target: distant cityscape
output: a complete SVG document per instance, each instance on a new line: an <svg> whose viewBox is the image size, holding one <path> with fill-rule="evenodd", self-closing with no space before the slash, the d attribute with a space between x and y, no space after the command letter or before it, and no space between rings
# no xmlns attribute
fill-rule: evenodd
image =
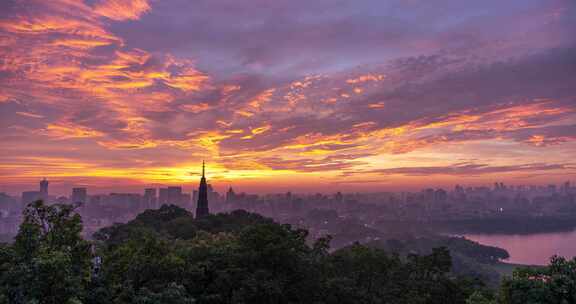
<svg viewBox="0 0 576 304"><path fill-rule="evenodd" d="M442 223L457 220L474 220L512 217L517 218L576 218L576 187L569 182L557 185L510 186L498 181L491 187L466 187L458 184L451 190L429 188L416 192L400 192L308 194L282 193L261 195L238 192L231 187L224 193L219 193L205 180L204 169L199 187L191 193L184 193L181 186L143 189L143 193L125 193L91 194L86 187L73 187L69 196L54 196L49 193L50 180L40 179L38 191L24 191L19 198L0 192L0 235L16 235L21 219L22 209L30 202L42 200L50 204L74 204L83 219L85 236L89 236L99 229L117 223L128 222L147 209L157 209L164 205L175 205L190 211L198 217L241 209L270 217L278 221L304 227L314 236L340 233L339 225L356 226L366 230L361 235L369 238L374 237L369 230L373 228L381 228L387 224L412 223Z"/></svg>

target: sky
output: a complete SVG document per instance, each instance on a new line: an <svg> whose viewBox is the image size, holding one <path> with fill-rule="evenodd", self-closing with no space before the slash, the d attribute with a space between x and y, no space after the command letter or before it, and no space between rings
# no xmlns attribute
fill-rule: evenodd
<svg viewBox="0 0 576 304"><path fill-rule="evenodd" d="M456 184L479 185L500 181L510 184L545 184L576 180L576 2L572 0L249 0L0 0L0 191L15 193L36 188L39 178L49 178L53 192L68 193L73 186L86 186L91 191L139 191L146 186L181 185L187 190L197 186L202 159L206 161L209 181L221 190L229 186L248 192L381 191L416 189L430 186L445 187Z"/></svg>

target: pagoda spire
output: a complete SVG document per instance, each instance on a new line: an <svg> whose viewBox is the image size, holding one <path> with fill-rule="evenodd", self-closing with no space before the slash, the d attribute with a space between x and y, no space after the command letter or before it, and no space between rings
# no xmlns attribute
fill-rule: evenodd
<svg viewBox="0 0 576 304"><path fill-rule="evenodd" d="M205 172L205 161L203 161L202 166L202 176L200 180L200 182L198 190L198 198L196 212L196 216L197 218L201 218L209 215L208 194L208 186L206 181Z"/></svg>

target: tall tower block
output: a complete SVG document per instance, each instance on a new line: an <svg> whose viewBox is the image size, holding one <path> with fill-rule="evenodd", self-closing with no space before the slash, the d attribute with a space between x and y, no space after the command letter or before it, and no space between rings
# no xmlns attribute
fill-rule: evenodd
<svg viewBox="0 0 576 304"><path fill-rule="evenodd" d="M39 198L45 201L48 199L48 188L49 182L45 179L47 178L42 178L44 179L40 181Z"/></svg>
<svg viewBox="0 0 576 304"><path fill-rule="evenodd" d="M208 188L205 176L205 164L203 160L202 169L202 175L198 191L198 199L196 213L196 218L200 218L205 217L209 215L208 198Z"/></svg>

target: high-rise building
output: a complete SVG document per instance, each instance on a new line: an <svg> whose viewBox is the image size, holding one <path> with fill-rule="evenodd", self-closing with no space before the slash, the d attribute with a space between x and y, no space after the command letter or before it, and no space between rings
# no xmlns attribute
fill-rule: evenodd
<svg viewBox="0 0 576 304"><path fill-rule="evenodd" d="M182 193L181 195L180 202L180 207L181 207L188 210L193 210L193 205L191 197L191 195L186 193Z"/></svg>
<svg viewBox="0 0 576 304"><path fill-rule="evenodd" d="M45 179L47 178L42 178L44 179L40 181L40 188L39 193L40 199L44 200L45 202L48 198L48 188L49 182Z"/></svg>
<svg viewBox="0 0 576 304"><path fill-rule="evenodd" d="M138 208L141 204L142 197L141 194L131 193L111 193L107 196L106 200L108 204L115 206L115 208L133 211L138 210Z"/></svg>
<svg viewBox="0 0 576 304"><path fill-rule="evenodd" d="M157 199L156 194L157 192L155 188L146 188L144 194L143 200L144 208L147 209L156 209L157 207Z"/></svg>
<svg viewBox="0 0 576 304"><path fill-rule="evenodd" d="M219 193L215 191L211 184L207 184L207 193L208 201L213 202L219 201Z"/></svg>
<svg viewBox="0 0 576 304"><path fill-rule="evenodd" d="M198 191L198 199L196 213L196 217L199 218L205 217L209 215L208 198L208 188L205 176L205 165L203 161L202 168L202 175Z"/></svg>
<svg viewBox="0 0 576 304"><path fill-rule="evenodd" d="M168 189L166 188L160 188L159 191L158 202L159 206L166 205L164 204L169 204L168 199Z"/></svg>
<svg viewBox="0 0 576 304"><path fill-rule="evenodd" d="M334 196L334 200L338 203L341 203L343 200L343 196L341 192L337 192Z"/></svg>
<svg viewBox="0 0 576 304"><path fill-rule="evenodd" d="M175 205L184 208L190 207L190 195L185 195L187 194L182 193L182 187L172 186L173 187L161 188L159 190L159 194L158 201L159 205Z"/></svg>
<svg viewBox="0 0 576 304"><path fill-rule="evenodd" d="M87 189L85 188L73 188L72 190L71 199L71 203L80 203L84 204L87 203Z"/></svg>
<svg viewBox="0 0 576 304"><path fill-rule="evenodd" d="M167 189L168 203L180 206L182 205L182 187L174 186L172 187L168 187Z"/></svg>
<svg viewBox="0 0 576 304"><path fill-rule="evenodd" d="M447 192L443 189L437 189L434 193L434 201L437 202L446 202L448 197L448 196Z"/></svg>
<svg viewBox="0 0 576 304"><path fill-rule="evenodd" d="M230 187L226 195L226 203L231 203L235 202L236 199L236 195L232 187Z"/></svg>
<svg viewBox="0 0 576 304"><path fill-rule="evenodd" d="M192 202L197 202L198 200L198 190L193 190L192 195Z"/></svg>

